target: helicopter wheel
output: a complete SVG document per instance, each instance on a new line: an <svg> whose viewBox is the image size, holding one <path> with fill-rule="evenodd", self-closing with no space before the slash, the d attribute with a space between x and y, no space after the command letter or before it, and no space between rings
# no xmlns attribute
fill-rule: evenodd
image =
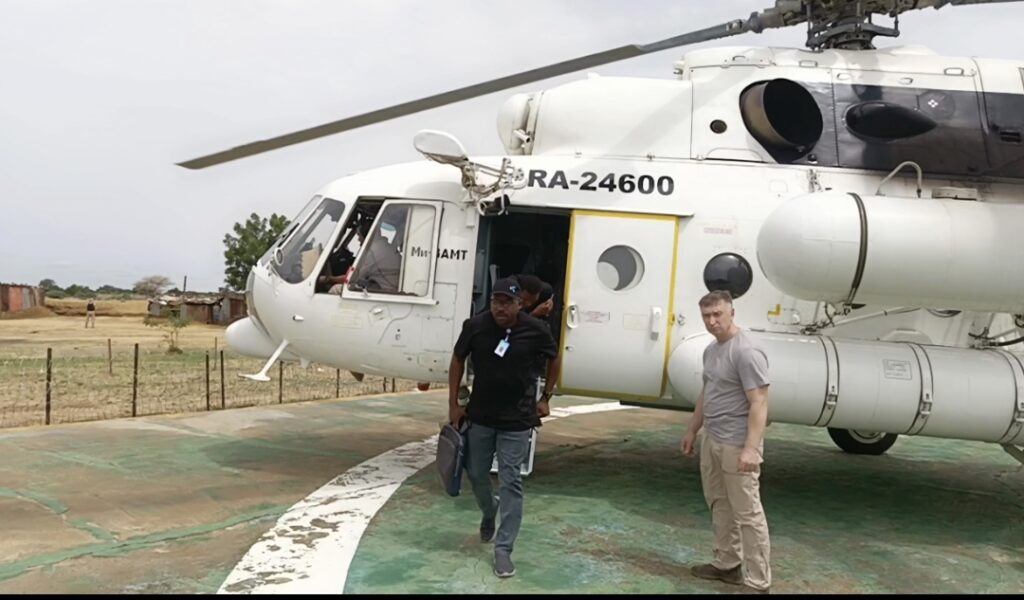
<svg viewBox="0 0 1024 600"><path fill-rule="evenodd" d="M898 434L852 430L833 428L828 428L828 434L836 445L844 451L852 454L873 455L880 455L886 452L897 440Z"/></svg>

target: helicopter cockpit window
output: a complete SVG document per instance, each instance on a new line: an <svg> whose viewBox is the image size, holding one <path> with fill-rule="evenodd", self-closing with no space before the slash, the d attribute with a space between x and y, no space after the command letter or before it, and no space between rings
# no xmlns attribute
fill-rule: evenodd
<svg viewBox="0 0 1024 600"><path fill-rule="evenodd" d="M345 211L344 203L331 199L325 199L298 225L291 237L272 249L271 263L278 274L288 283L299 283L306 280L312 274L320 256L328 245L331 237Z"/></svg>
<svg viewBox="0 0 1024 600"><path fill-rule="evenodd" d="M274 253L278 247L285 243L313 209L319 204L323 197L322 195L315 195L310 200L297 215L293 221L288 224L281 235L276 238L274 242L260 258L258 262L265 266L270 266Z"/></svg>
<svg viewBox="0 0 1024 600"><path fill-rule="evenodd" d="M379 217L361 254L355 270L349 280L349 288L355 291L418 296L423 297L429 293L434 237L435 207L422 204L391 204L385 208Z"/></svg>

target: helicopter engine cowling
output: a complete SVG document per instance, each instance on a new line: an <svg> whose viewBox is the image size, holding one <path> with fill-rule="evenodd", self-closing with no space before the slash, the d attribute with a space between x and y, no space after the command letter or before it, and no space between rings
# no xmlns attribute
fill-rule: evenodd
<svg viewBox="0 0 1024 600"><path fill-rule="evenodd" d="M1024 205L963 200L870 196L828 191L804 195L788 200L772 212L763 223L757 242L758 261L766 278L781 291L799 299L834 303L854 303L1015 313L1024 313L1024 234Z"/></svg>
<svg viewBox="0 0 1024 600"><path fill-rule="evenodd" d="M859 340L794 334L747 331L746 332L766 354L771 378L767 416L772 421L873 432L908 434L1004 443L1024 443L1024 383L1024 365L1020 356L1001 350L980 350L921 345L913 343ZM702 389L703 351L714 339L709 333L690 335L672 351L667 372L675 399L693 404Z"/></svg>

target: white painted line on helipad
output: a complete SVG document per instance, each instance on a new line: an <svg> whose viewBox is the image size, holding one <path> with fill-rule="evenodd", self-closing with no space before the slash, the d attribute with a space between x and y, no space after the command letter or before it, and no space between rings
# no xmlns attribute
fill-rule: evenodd
<svg viewBox="0 0 1024 600"><path fill-rule="evenodd" d="M437 434L426 439L405 444L363 462L335 478L287 510L270 530L255 543L223 582L218 593L274 593L343 594L349 568L368 524L405 480L435 461ZM577 415L634 408L614 402L555 408L545 421Z"/></svg>

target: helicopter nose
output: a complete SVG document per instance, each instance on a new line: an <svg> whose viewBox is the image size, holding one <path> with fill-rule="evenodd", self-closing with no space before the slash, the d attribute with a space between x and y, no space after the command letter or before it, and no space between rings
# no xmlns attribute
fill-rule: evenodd
<svg viewBox="0 0 1024 600"><path fill-rule="evenodd" d="M259 358L267 358L275 352L277 344L267 336L251 317L246 317L231 324L226 330L225 337L228 344L231 349L244 355Z"/></svg>

